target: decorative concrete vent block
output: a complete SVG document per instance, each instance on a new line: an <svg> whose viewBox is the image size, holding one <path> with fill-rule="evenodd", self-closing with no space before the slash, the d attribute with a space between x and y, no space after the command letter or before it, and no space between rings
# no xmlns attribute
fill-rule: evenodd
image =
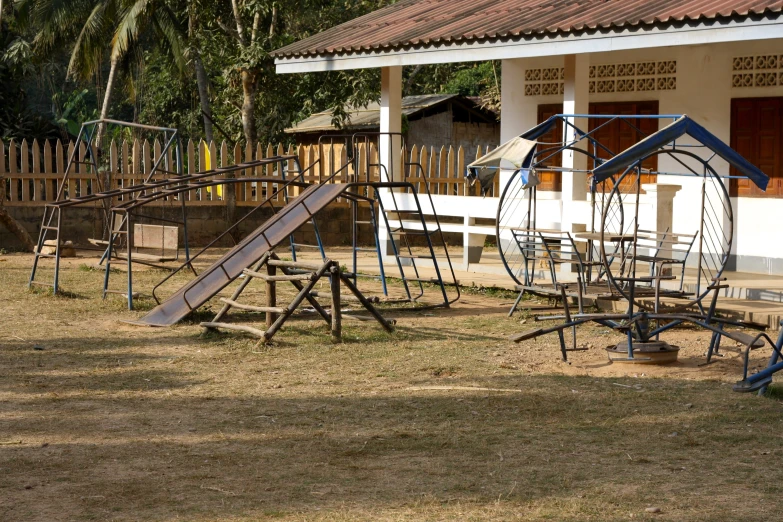
<svg viewBox="0 0 783 522"><path fill-rule="evenodd" d="M753 56L735 57L732 61L732 88L767 87L771 87L783 85L783 55L761 55L759 56Z"/></svg>
<svg viewBox="0 0 783 522"><path fill-rule="evenodd" d="M556 95L564 93L564 68L543 68L541 69L526 69L525 74L525 96Z"/></svg>
<svg viewBox="0 0 783 522"><path fill-rule="evenodd" d="M676 90L677 61L672 60L656 62L635 62L615 64L601 64L589 66L588 73L590 80L588 84L588 90L590 94L600 93L661 91ZM533 96L559 94L564 94L564 81L551 82L556 79L564 80L564 69L543 68L541 69L526 69L525 74L525 96ZM777 65L777 56L774 61Z"/></svg>

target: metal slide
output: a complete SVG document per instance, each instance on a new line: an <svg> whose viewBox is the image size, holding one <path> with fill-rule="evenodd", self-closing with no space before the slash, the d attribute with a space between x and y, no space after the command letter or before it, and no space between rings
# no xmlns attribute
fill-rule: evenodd
<svg viewBox="0 0 783 522"><path fill-rule="evenodd" d="M310 220L312 216L340 196L350 187L346 184L318 184L310 187L260 226L224 256L203 272L195 279L180 289L169 298L133 324L149 326L170 326L181 320L210 299L242 274L243 270L259 260L263 255L291 236L293 232Z"/></svg>

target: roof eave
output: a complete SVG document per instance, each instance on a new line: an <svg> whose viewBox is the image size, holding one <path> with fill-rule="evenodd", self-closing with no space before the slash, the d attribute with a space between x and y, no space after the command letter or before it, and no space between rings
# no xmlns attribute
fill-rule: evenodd
<svg viewBox="0 0 783 522"><path fill-rule="evenodd" d="M768 13L762 16L736 17L721 19L687 20L673 23L590 29L577 32L521 35L503 39L465 40L416 46L398 49L381 49L292 57L278 57L275 61L277 73L292 73L315 72L396 66L495 60L601 52L679 45L694 45L780 38L783 21L779 13Z"/></svg>

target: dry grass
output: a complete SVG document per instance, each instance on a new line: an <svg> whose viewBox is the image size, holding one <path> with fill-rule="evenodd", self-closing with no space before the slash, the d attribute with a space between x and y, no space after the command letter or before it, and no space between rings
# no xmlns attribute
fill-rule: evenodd
<svg viewBox="0 0 783 522"><path fill-rule="evenodd" d="M506 336L530 325L504 316L510 299L467 294L454 310L397 314L398 332L386 335L373 323L346 323L346 343L332 346L324 323L302 320L288 323L272 347L254 351L255 340L237 335L200 336L201 329L192 321L170 329L141 329L119 322L140 315L126 310L120 297L99 300L100 272L79 269L80 259L66 266L63 282L71 297L57 297L24 289L30 258L0 255L0 368L0 520L602 520L779 520L782 507L781 399L734 394L728 384L739 377L739 360L734 352L705 369L698 367L708 336L697 331L679 331L668 338L683 347L683 365L649 370L606 365L601 347L619 339L604 328L582 329L579 337L596 348L575 354L571 366L559 363L554 337L514 346ZM137 288L147 288L160 272L138 273ZM645 513L648 506L660 506L662 514Z"/></svg>

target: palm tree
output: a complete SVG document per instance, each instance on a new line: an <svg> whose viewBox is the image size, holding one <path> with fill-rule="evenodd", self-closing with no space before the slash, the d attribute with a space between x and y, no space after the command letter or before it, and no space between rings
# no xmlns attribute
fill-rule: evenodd
<svg viewBox="0 0 783 522"><path fill-rule="evenodd" d="M126 58L138 48L143 35L149 31L155 34L155 43L166 48L175 68L184 73L186 69L186 45L187 39L186 24L182 23L180 13L173 11L165 0L17 0L21 21L36 30L33 44L37 52L47 54L60 47L74 43L68 67L68 76L84 80L91 77L100 69L108 49L110 66L99 119L107 119L118 71ZM197 53L194 60L202 110L207 116L212 117L206 87L206 74ZM204 125L207 138L211 140L211 125ZM111 40L107 41L107 35L112 35ZM99 128L98 139L102 132Z"/></svg>
<svg viewBox="0 0 783 522"><path fill-rule="evenodd" d="M70 78L88 79L100 69L107 48L106 35L113 33L121 6L121 0L17 0L17 4L20 22L36 31L33 40L33 47L38 54L46 55L73 42L73 47L68 66L67 73ZM119 62L116 58L112 57L100 118L105 118L108 114L109 105Z"/></svg>
<svg viewBox="0 0 783 522"><path fill-rule="evenodd" d="M186 2L186 7L176 10L172 9L171 3L177 8L176 2L168 2L164 0L131 0L125 2L120 14L120 19L112 43L112 59L119 59L138 43L144 31L151 30L156 34L158 44L166 47L174 65L180 72L186 72L186 58L192 58L199 94L201 108L203 115L205 136L208 143L213 140L207 77L201 58L195 36L197 25L195 14L195 2Z"/></svg>

